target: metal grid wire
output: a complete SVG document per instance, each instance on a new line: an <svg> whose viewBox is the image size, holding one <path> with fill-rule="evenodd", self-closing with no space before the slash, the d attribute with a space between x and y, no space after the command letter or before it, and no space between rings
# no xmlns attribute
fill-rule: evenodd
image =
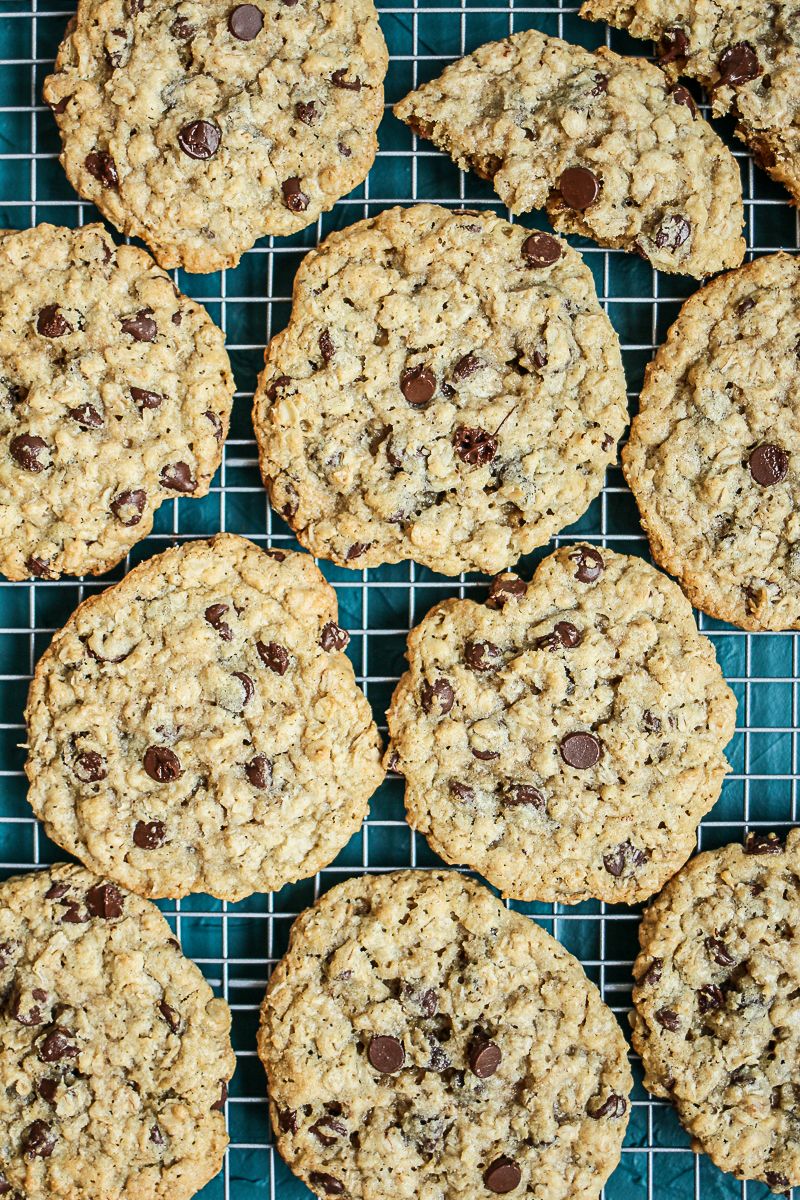
<svg viewBox="0 0 800 1200"><path fill-rule="evenodd" d="M425 200L504 211L487 184L461 173L427 143L419 143L387 110L413 86L432 77L449 61L487 41L531 26L593 47L604 43L621 52L641 53L644 47L601 25L588 25L562 0L378 0L382 26L392 55L379 157L367 182L301 235L281 240L265 239L232 271L209 276L174 275L180 289L204 303L226 333L238 389L223 464L207 499L174 500L161 507L152 534L104 580L0 584L0 863L6 875L64 857L44 836L24 799L22 708L31 670L51 637L84 596L120 578L131 565L184 538L229 529L263 544L293 544L289 530L270 509L258 474L249 408L265 342L287 321L293 275L304 253L328 232L394 204ZM283 951L293 917L332 884L353 873L439 863L404 821L400 780L389 779L374 798L369 821L333 865L311 880L232 905L201 896L161 903L187 952L232 1006L238 1064L226 1110L232 1141L222 1173L202 1194L208 1200L259 1200L309 1196L272 1149L262 1071L254 1051L258 1007L270 969ZM741 838L746 827L780 828L797 820L799 656L797 635L746 634L701 616L739 703L737 731L728 753L733 768L718 804L700 829L701 847ZM41 87L71 11L32 0L0 0L0 226L22 228L44 221L77 226L98 217L76 198L57 163L58 141L53 119L41 100ZM472 575L449 580L411 564L358 572L320 564L338 591L341 620L350 630L353 663L383 731L390 693L402 669L406 633L435 602L449 595L484 595L487 580ZM670 1107L647 1096L635 1061L637 1083L622 1162L606 1189L607 1200L760 1198L766 1189L736 1182L693 1153ZM587 256L601 297L622 340L631 403L635 402L645 366L694 284L680 277L660 276L639 259L573 239ZM589 902L573 907L519 904L579 957L626 1030L639 910ZM798 248L798 222L783 190L758 171L724 123L716 123L742 165L749 253ZM648 552L632 499L617 467L586 516L556 541L581 538L636 554ZM545 551L521 564L525 575ZM534 214L524 224L545 226Z"/></svg>

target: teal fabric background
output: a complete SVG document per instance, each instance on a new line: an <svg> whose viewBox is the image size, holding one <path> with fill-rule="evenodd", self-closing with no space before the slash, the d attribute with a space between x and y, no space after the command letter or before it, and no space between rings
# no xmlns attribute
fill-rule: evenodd
<svg viewBox="0 0 800 1200"><path fill-rule="evenodd" d="M17 584L0 581L0 858L5 875L64 857L36 825L25 798L22 711L32 667L53 634L84 596L120 578L127 568L178 540L228 529L263 543L293 544L288 529L269 508L258 474L250 417L251 398L265 342L287 322L293 275L302 257L325 234L390 205L424 199L504 211L487 184L461 174L426 142L418 145L388 110L380 130L381 152L367 182L305 233L275 243L265 238L234 270L204 277L175 272L180 289L204 303L225 330L239 388L224 463L206 500L168 502L159 512L154 531L125 564L100 581ZM204 1200L301 1200L309 1195L272 1150L262 1069L254 1051L258 1008L271 966L284 950L293 916L348 874L438 862L404 822L401 784L390 778L374 797L368 822L331 867L312 880L230 906L203 896L163 904L187 954L197 960L213 986L232 1003L238 1065L226 1111L232 1142L223 1173L203 1191ZM732 767L720 800L701 828L702 848L741 838L745 827L783 828L797 818L798 639L793 635L748 635L701 617L739 702L737 732L728 752ZM57 161L58 140L54 121L41 101L41 89L72 8L20 0L0 0L0 228L22 228L41 221L75 225L98 219L95 210L77 200ZM488 41L531 26L593 47L605 42L618 51L639 53L648 48L577 17L574 5L547 0L516 4L509 0L377 0L392 59L386 86L388 104L440 71L447 61ZM450 580L410 564L359 573L322 564L338 591L341 621L352 633L349 652L380 724L402 665L406 631L438 600L453 595L484 596L488 581L474 575ZM636 1092L622 1162L606 1189L608 1200L760 1198L768 1193L759 1185L741 1185L692 1153L671 1109L648 1098L636 1063ZM641 260L573 239L584 251L623 346L631 404L635 406L644 368L694 283L680 277L658 275ZM578 906L520 905L580 958L626 1030L639 911L587 903ZM785 192L757 170L723 121L716 124L737 153L746 194L748 249L757 253L798 246L797 220ZM559 541L582 537L638 555L648 552L634 506L619 469L611 469L603 495ZM545 228L546 221L533 214L522 223ZM526 574L543 551L519 568Z"/></svg>

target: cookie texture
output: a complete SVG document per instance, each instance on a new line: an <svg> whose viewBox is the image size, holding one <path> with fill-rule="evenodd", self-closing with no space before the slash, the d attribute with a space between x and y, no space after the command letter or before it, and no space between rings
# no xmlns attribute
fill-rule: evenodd
<svg viewBox="0 0 800 1200"><path fill-rule="evenodd" d="M735 133L750 147L759 165L788 188L797 201L800 197L800 4L795 0L772 0L768 3L748 0L587 0L579 12L588 19L605 20L637 37L656 40L660 64L673 80L681 75L697 79L708 89L714 115L730 114L736 119Z"/></svg>
<svg viewBox="0 0 800 1200"><path fill-rule="evenodd" d="M723 679L711 643L697 632L690 606L673 582L640 559L588 546L564 546L541 564L527 586L517 575L503 574L494 581L486 605L454 598L436 606L408 636L408 670L397 686L388 715L391 746L386 759L404 778L408 820L448 862L469 864L510 897L574 903L590 897L629 904L653 894L677 871L694 848L697 824L717 799L728 766L722 752L734 731L736 701Z"/></svg>
<svg viewBox="0 0 800 1200"><path fill-rule="evenodd" d="M597 300L592 277L579 255L562 241L485 214L421 205L390 210L332 235L306 257L296 277L290 326L270 342L255 398L254 417L262 470L273 504L314 553L356 569L410 558L448 575L471 569L498 572L578 517L599 492L628 417L619 341Z"/></svg>
<svg viewBox="0 0 800 1200"><path fill-rule="evenodd" d="M366 177L377 151L376 131L383 112L383 80L389 60L372 0L267 0L237 5L215 0L80 0L43 91L63 139L62 165L79 195L93 202L120 231L143 238L163 266L206 272L235 265L243 252L264 234L289 235L312 223Z"/></svg>
<svg viewBox="0 0 800 1200"><path fill-rule="evenodd" d="M784 847L779 839L761 832L749 834L744 845L730 845L698 855L678 874L646 912L640 930L641 952L635 963L633 1042L643 1061L646 1085L653 1094L671 1099L697 1150L704 1150L720 1168L742 1179L760 1180L778 1193L800 1184L800 1142L797 1119L797 1095L800 1088L800 1051L796 1001L800 991L800 953L795 936L800 918L800 830L791 831Z"/></svg>
<svg viewBox="0 0 800 1200"><path fill-rule="evenodd" d="M151 530L156 509L169 498L206 495L221 458L235 388L222 334L199 304L178 293L169 277L141 249L115 244L100 224L73 230L44 224L21 232L0 232L0 571L12 580L105 572Z"/></svg>
<svg viewBox="0 0 800 1200"><path fill-rule="evenodd" d="M186 1200L219 1171L227 1141L223 1111L235 1059L230 1040L231 1015L225 1000L216 998L196 965L184 957L167 923L156 907L77 866L63 864L0 883L0 1070L3 1084L0 1094L0 1194L18 1200Z"/></svg>
<svg viewBox="0 0 800 1200"><path fill-rule="evenodd" d="M277 889L328 864L362 824L370 796L382 779L379 736L344 649L350 636L337 625L336 596L308 555L259 549L241 537L223 535L177 547L137 567L117 586L82 603L38 663L27 705L29 800L52 839L96 870L144 895L179 897L200 890L228 900Z"/></svg>
<svg viewBox="0 0 800 1200"><path fill-rule="evenodd" d="M279 1149L295 1173L321 1198L343 1194L355 1200L425 1197L482 1200L496 1192L552 1200L594 1200L617 1163L627 1122L631 1079L624 1040L615 1019L577 961L530 919L508 910L483 887L454 873L406 871L351 879L333 889L294 923L288 952L273 973L262 1010L257 1046L269 1078L272 1121Z"/></svg>
<svg viewBox="0 0 800 1200"><path fill-rule="evenodd" d="M557 231L588 236L603 245L637 252L661 270L700 276L740 264L744 255L742 190L739 170L730 151L702 118L685 88L673 88L662 70L644 60L622 57L602 47L595 53L531 29L479 48L409 95L393 108L395 115L452 157L462 170L472 169L489 181L514 214L544 207Z"/></svg>
<svg viewBox="0 0 800 1200"><path fill-rule="evenodd" d="M693 604L713 616L747 629L783 629L800 627L800 411L797 398L800 381L797 347L800 337L800 266L796 257L783 253L759 259L709 284L687 300L649 368L623 461L627 481L634 492L655 559L678 578Z"/></svg>

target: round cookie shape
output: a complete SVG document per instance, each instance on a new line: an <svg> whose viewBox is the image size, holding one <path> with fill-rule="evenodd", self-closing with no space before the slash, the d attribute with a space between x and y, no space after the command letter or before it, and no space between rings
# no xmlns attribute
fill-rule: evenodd
<svg viewBox="0 0 800 1200"><path fill-rule="evenodd" d="M454 872L405 871L351 879L333 889L294 923L288 951L273 973L262 1009L257 1047L269 1079L271 1114L278 1146L292 1170L321 1198L342 1194L358 1200L428 1195L463 1200L490 1200L492 1194L532 1195L545 1179L549 1200L595 1200L618 1160L628 1118L628 1096L632 1083L624 1039L614 1017L577 961L529 918L507 910L488 890Z"/></svg>
<svg viewBox="0 0 800 1200"><path fill-rule="evenodd" d="M800 381L800 266L795 256L781 253L760 258L710 283L687 300L649 368L623 461L626 479L634 493L656 562L676 576L694 605L710 615L749 630L800 628L800 409L797 398Z"/></svg>
<svg viewBox="0 0 800 1200"><path fill-rule="evenodd" d="M296 277L290 326L271 341L255 398L254 417L262 471L273 504L312 552L354 569L411 559L447 575L475 569L497 573L579 516L599 491L628 417L619 341L597 300L592 275L577 253L560 239L511 224L493 215L426 205L390 210L332 235L306 257Z"/></svg>
<svg viewBox="0 0 800 1200"><path fill-rule="evenodd" d="M74 230L44 224L22 232L0 232L0 572L13 580L102 573L117 563L152 527L155 512L166 499L206 495L221 458L235 388L222 332L214 325L203 307L177 292L170 278L140 249L114 243L102 226L95 224Z"/></svg>
<svg viewBox="0 0 800 1200"><path fill-rule="evenodd" d="M383 80L389 60L372 0L258 0L257 4L232 4L224 0L81 0L43 89L62 138L61 162L77 193L93 202L121 232L142 237L163 267L208 272L231 267L261 235L290 235L312 223L366 177L377 152L376 130L383 113Z"/></svg>
<svg viewBox="0 0 800 1200"><path fill-rule="evenodd" d="M231 1015L225 1000L216 998L196 965L184 956L165 919L154 905L77 866L62 864L0 883L0 986L5 997L0 1025L0 1062L4 1082L1 1115L0 1192L11 1200L51 1200L56 1195L72 1200L187 1200L220 1170L227 1141L223 1109L236 1060L230 1042Z"/></svg>
<svg viewBox="0 0 800 1200"><path fill-rule="evenodd" d="M200 890L228 900L278 889L327 865L362 824L370 796L382 780L380 738L344 650L349 635L337 625L336 594L307 555L275 550L263 552L243 538L225 534L173 548L136 568L119 584L81 604L38 663L27 705L29 800L53 840L92 868L143 895L179 897Z"/></svg>
<svg viewBox="0 0 800 1200"><path fill-rule="evenodd" d="M576 903L588 898L631 904L656 892L686 860L694 847L697 824L718 797L728 766L722 751L734 732L736 701L721 674L711 643L697 631L690 606L675 583L640 559L587 545L564 546L540 564L529 585L510 573L496 578L485 605L453 598L434 607L408 637L409 668L397 686L388 715L391 744L385 760L405 778L405 803L409 822L447 862L470 865L506 895L519 899Z"/></svg>
<svg viewBox="0 0 800 1200"><path fill-rule="evenodd" d="M742 1179L760 1180L778 1193L800 1184L800 1142L797 1135L796 1098L800 1083L800 1053L796 1018L800 973L795 933L800 919L800 831L794 829L784 843L772 834L751 831L742 846L734 844L699 854L682 869L646 911L640 929L641 951L634 966L633 1044L643 1060L646 1087L655 1095L671 1099L696 1148L705 1151L718 1166Z"/></svg>

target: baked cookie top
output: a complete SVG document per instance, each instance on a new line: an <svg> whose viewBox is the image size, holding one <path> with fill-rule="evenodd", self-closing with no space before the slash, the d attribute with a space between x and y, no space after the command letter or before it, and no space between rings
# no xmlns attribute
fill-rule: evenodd
<svg viewBox="0 0 800 1200"><path fill-rule="evenodd" d="M155 906L74 865L62 864L0 883L0 985L4 999L0 1028L0 1129L0 1193L12 1200L153 1200L186 1200L219 1171L227 1141L223 1108L235 1062L229 1034L232 1016L224 999L216 999L197 966L182 954L169 926Z"/></svg>
<svg viewBox="0 0 800 1200"><path fill-rule="evenodd" d="M397 208L333 234L306 257L296 277L290 326L271 341L255 398L254 419L263 474L274 504L312 552L354 568L411 559L449 575L472 569L497 572L577 518L599 492L628 417L619 341L597 299L591 273L575 250L550 235L513 225L495 216L426 205Z"/></svg>
<svg viewBox="0 0 800 1200"><path fill-rule="evenodd" d="M344 648L350 636L338 626L336 594L307 555L273 550L264 552L242 538L221 533L211 540L184 544L145 562L113 588L82 603L37 664L27 706L29 799L51 838L88 865L144 895L177 897L201 890L229 900L276 889L327 865L362 824L371 794L381 781L380 739Z"/></svg>
<svg viewBox="0 0 800 1200"><path fill-rule="evenodd" d="M737 119L736 134L752 148L758 164L789 188L796 200L800 197L800 4L797 0L693 0L689 3L672 0L587 0L579 12L588 19L603 19L637 37L657 40L660 65L673 80L681 75L697 79L708 89L714 115L732 114Z"/></svg>
<svg viewBox="0 0 800 1200"><path fill-rule="evenodd" d="M616 1020L576 960L530 919L508 910L484 888L456 873L408 871L351 879L333 889L294 923L288 952L274 971L263 1006L257 1046L269 1078L272 1121L279 1149L295 1173L320 1197L343 1195L359 1200L415 1196L483 1200L495 1193L548 1195L548 1200L594 1200L617 1163L627 1122L631 1079L625 1043Z"/></svg>
<svg viewBox="0 0 800 1200"><path fill-rule="evenodd" d="M222 334L203 307L177 292L170 279L142 249L115 244L100 224L73 230L44 224L21 232L0 232L0 571L13 580L104 572L118 562L152 527L155 511L168 497L205 495L221 458L235 388Z"/></svg>
<svg viewBox="0 0 800 1200"><path fill-rule="evenodd" d="M706 286L687 300L648 369L640 403L623 456L625 476L636 497L656 561L678 577L691 602L709 614L747 629L783 629L800 627L800 428L798 344L800 340L800 266L796 257L783 253L760 258Z"/></svg>
<svg viewBox="0 0 800 1200"><path fill-rule="evenodd" d="M145 239L162 266L209 272L234 265L262 234L289 235L307 226L366 177L377 151L376 130L383 113L383 80L389 60L372 0L268 0L235 5L225 0L81 0L58 53L55 72L45 80L44 97L53 110L63 142L61 161L77 193L93 202L120 231Z"/></svg>
<svg viewBox="0 0 800 1200"><path fill-rule="evenodd" d="M408 670L397 686L388 715L391 746L386 759L404 777L408 820L448 862L469 864L510 897L574 903L590 897L629 904L655 893L692 853L698 823L716 800L728 766L722 752L734 731L736 701L723 679L711 643L697 632L690 606L674 583L643 561L598 547L565 546L542 562L528 585L511 573L496 578L486 604L452 598L434 607L408 637Z"/></svg>
<svg viewBox="0 0 800 1200"><path fill-rule="evenodd" d="M604 246L636 251L660 270L700 276L739 264L744 255L742 190L739 170L730 151L702 118L685 88L672 88L663 71L644 60L622 57L602 47L596 53L530 29L485 46L447 67L440 76L406 96L392 111L415 131L449 154L463 171L471 168L490 181L501 199L515 214L544 207L557 231L588 236Z"/></svg>
<svg viewBox="0 0 800 1200"><path fill-rule="evenodd" d="M800 1144L797 1127L797 1095L800 1088L800 1040L797 1023L797 998L800 993L800 962L796 934L800 916L800 830L791 831L784 845L772 835L751 832L742 846L730 845L698 855L674 878L646 912L640 930L641 952L635 964L633 1042L643 1061L646 1086L657 1095L670 1098L695 1142L718 1166L742 1179L758 1179L778 1193L800 1184Z"/></svg>

